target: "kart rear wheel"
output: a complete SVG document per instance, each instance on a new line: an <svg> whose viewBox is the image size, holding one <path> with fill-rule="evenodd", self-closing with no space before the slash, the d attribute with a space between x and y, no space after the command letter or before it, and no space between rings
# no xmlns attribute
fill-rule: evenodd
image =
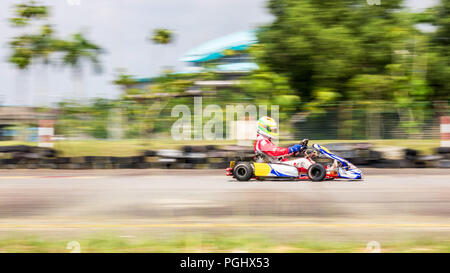
<svg viewBox="0 0 450 273"><path fill-rule="evenodd" d="M233 174L235 178L239 181L249 181L253 176L253 169L250 162L240 162L238 163L237 163L233 170Z"/></svg>
<svg viewBox="0 0 450 273"><path fill-rule="evenodd" d="M308 168L308 177L313 181L323 181L326 175L326 171L323 165L317 163L312 165Z"/></svg>

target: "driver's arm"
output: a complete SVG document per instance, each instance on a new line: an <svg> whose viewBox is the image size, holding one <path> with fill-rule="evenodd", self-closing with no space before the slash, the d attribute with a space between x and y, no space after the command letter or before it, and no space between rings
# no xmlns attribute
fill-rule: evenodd
<svg viewBox="0 0 450 273"><path fill-rule="evenodd" d="M283 156L297 152L298 152L305 146L299 145L301 144L296 144L290 147L279 147L272 142L267 140L262 140L259 144L259 149L263 152L270 156L275 157Z"/></svg>

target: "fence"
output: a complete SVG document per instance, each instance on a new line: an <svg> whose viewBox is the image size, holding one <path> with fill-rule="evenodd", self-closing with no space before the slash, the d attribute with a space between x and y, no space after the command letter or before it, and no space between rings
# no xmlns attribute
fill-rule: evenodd
<svg viewBox="0 0 450 273"><path fill-rule="evenodd" d="M421 102L411 103L406 106L401 106L397 103L341 102L311 107L306 103L300 106L301 111L280 107L280 127L283 140L308 138L313 139L338 139L345 140L384 139L440 139L440 117L450 115L450 110L446 101L437 101L435 102ZM171 126L177 120L169 115L174 104L172 103L157 111L141 106L135 109L128 105L123 105L111 107L85 108L78 109L74 108L60 109L56 117L55 126L56 134L67 137L84 138L111 138L115 139L140 138L148 139L157 137L162 138L171 138L170 134ZM6 138L13 125L5 122L2 128L2 137ZM29 121L17 120L16 125L25 123L32 127L37 127ZM223 129L224 135L228 135L226 125ZM227 117L224 112L224 123ZM206 117L204 122L209 121Z"/></svg>
<svg viewBox="0 0 450 273"><path fill-rule="evenodd" d="M313 139L353 139L357 140L372 139L440 139L440 123L439 116L448 115L449 109L446 102L436 102L416 103L408 107L399 107L396 103L371 104L369 108L362 105L354 105L350 103L346 102L323 106L318 110L296 115L292 120L293 134L297 139L307 137ZM424 108L425 104L433 105L433 108Z"/></svg>

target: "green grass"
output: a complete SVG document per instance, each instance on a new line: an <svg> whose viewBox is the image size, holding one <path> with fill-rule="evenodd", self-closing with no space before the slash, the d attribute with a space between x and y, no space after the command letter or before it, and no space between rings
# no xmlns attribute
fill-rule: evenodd
<svg viewBox="0 0 450 273"><path fill-rule="evenodd" d="M220 146L236 144L236 141L175 141L170 139L166 140L152 140L121 140L117 141L111 140L95 140L73 141L61 141L55 142L55 148L62 152L61 156L128 156L139 155L142 150L151 149L176 149L186 145L218 145ZM368 142L373 144L377 147L390 146L397 146L416 149L425 154L433 154L435 148L439 147L440 141L436 140L390 139L386 140L310 140L310 143L326 144L329 143L353 143ZM16 141L0 141L0 146L13 145L36 145L36 143L31 143ZM293 141L283 141L280 145L285 145L293 143Z"/></svg>
<svg viewBox="0 0 450 273"><path fill-rule="evenodd" d="M80 243L81 252L145 252L149 253L158 252L253 252L269 252L280 253L291 252L296 253L309 252L369 252L366 248L367 241L324 241L311 239L287 242L280 242L261 235L236 235L202 234L179 235L166 238L157 237L153 238L148 237L140 238L136 237L124 238L112 234L98 237L61 239L55 240L29 236L22 238L1 238L0 243L0 252L14 252L26 253L49 252L71 252L66 248L69 242L74 240ZM413 240L381 242L381 252L450 252L450 241L434 239L419 239Z"/></svg>

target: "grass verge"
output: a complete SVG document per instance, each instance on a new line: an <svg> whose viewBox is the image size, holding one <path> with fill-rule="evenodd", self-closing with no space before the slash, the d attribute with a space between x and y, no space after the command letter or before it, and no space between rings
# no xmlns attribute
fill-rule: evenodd
<svg viewBox="0 0 450 273"><path fill-rule="evenodd" d="M167 238L150 237L140 238L129 236L125 238L114 235L103 235L99 237L93 237L78 239L70 238L80 244L80 252L94 252L109 253L126 252L163 253L218 252L283 253L311 253L324 252L328 253L369 252L366 241L327 241L307 239L298 241L282 242L274 240L262 235L231 235L209 234L189 234ZM0 252L28 253L65 252L72 252L68 247L70 240L52 240L28 236L24 238L5 238L0 241ZM404 252L411 253L418 252L422 253L427 252L450 252L450 241L434 239L416 239L414 240L380 242L381 252Z"/></svg>

